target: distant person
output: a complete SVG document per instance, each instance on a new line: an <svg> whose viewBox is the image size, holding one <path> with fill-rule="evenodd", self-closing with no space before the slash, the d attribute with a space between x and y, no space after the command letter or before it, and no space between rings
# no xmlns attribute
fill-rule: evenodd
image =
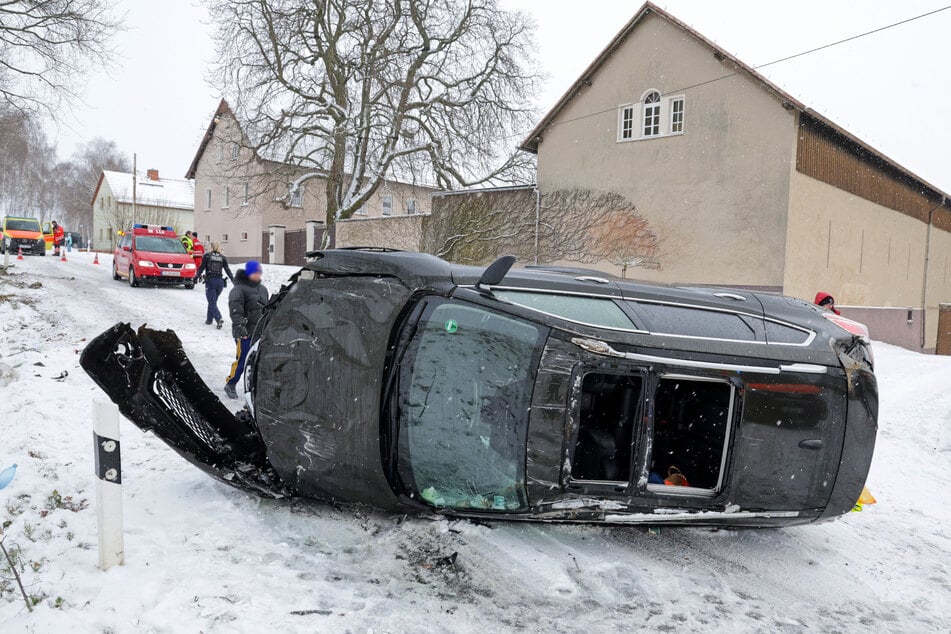
<svg viewBox="0 0 951 634"><path fill-rule="evenodd" d="M192 241L192 249L191 254L196 266L200 266L205 252L205 245L199 241L197 232L192 231L190 234Z"/></svg>
<svg viewBox="0 0 951 634"><path fill-rule="evenodd" d="M223 325L223 319L217 304L219 297L226 286L224 274L234 283L234 277L229 267L227 259L220 251L220 245L216 242L212 242L210 251L204 254L195 277L200 281L204 281L206 298L208 304L206 314L206 325L211 325L214 321L217 325L217 329L221 329Z"/></svg>
<svg viewBox="0 0 951 634"><path fill-rule="evenodd" d="M830 311L837 315L841 315L840 311L836 309L834 297L829 294L824 292L820 292L816 295L814 303L822 308Z"/></svg>
<svg viewBox="0 0 951 634"><path fill-rule="evenodd" d="M60 255L60 250L64 244L65 236L65 232L62 226L54 219L51 224L53 239L54 251L53 255L56 256Z"/></svg>
<svg viewBox="0 0 951 634"><path fill-rule="evenodd" d="M234 286L229 295L229 311L232 323L232 334L236 343L236 359L233 364L224 389L227 396L233 399L238 398L235 387L244 371L247 354L251 343L250 337L262 315L263 309L268 300L268 290L261 284L262 268L259 262L251 260L246 263L243 269L239 269L234 278Z"/></svg>
<svg viewBox="0 0 951 634"><path fill-rule="evenodd" d="M65 240L67 251L71 253L72 249L73 240L72 237L72 233L67 233L65 239Z"/></svg>

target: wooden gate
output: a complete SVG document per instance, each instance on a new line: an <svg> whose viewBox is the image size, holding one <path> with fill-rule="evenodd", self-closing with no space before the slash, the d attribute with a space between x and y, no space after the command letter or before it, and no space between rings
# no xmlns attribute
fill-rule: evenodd
<svg viewBox="0 0 951 634"><path fill-rule="evenodd" d="M938 329L936 347L936 354L951 356L951 304L939 304Z"/></svg>

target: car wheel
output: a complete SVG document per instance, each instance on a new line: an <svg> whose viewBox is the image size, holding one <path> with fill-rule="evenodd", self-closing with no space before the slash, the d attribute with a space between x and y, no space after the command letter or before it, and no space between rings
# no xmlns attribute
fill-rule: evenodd
<svg viewBox="0 0 951 634"><path fill-rule="evenodd" d="M193 290L195 286L193 283L187 283L184 285L186 290Z"/></svg>
<svg viewBox="0 0 951 634"><path fill-rule="evenodd" d="M130 265L128 275L128 280L130 287L139 287L139 281L135 278L134 268Z"/></svg>
<svg viewBox="0 0 951 634"><path fill-rule="evenodd" d="M121 277L119 274L117 267L117 263L113 262L112 272L112 276L114 280L121 281Z"/></svg>
<svg viewBox="0 0 951 634"><path fill-rule="evenodd" d="M46 252L45 243L44 244L43 242L38 250L38 255L41 256L45 256Z"/></svg>

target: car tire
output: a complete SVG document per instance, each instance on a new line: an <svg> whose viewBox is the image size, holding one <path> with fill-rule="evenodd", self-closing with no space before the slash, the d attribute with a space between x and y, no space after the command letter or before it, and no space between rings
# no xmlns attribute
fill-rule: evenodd
<svg viewBox="0 0 951 634"><path fill-rule="evenodd" d="M120 281L121 281L121 277L118 272L117 267L117 265L114 261L112 269L112 274L113 280Z"/></svg>
<svg viewBox="0 0 951 634"><path fill-rule="evenodd" d="M139 287L139 282L135 276L134 269L131 265L129 268L128 277L129 287Z"/></svg>
<svg viewBox="0 0 951 634"><path fill-rule="evenodd" d="M193 283L187 283L183 286L188 290L193 290L195 286Z"/></svg>

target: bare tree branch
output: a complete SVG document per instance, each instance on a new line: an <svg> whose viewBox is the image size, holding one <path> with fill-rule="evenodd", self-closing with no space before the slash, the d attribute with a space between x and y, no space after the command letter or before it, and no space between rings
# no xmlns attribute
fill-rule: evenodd
<svg viewBox="0 0 951 634"><path fill-rule="evenodd" d="M63 103L79 96L84 71L91 66L108 66L111 62L110 41L120 24L112 15L112 4L106 0L5 0L0 3L0 102L5 110L27 113L42 113L57 118Z"/></svg>

